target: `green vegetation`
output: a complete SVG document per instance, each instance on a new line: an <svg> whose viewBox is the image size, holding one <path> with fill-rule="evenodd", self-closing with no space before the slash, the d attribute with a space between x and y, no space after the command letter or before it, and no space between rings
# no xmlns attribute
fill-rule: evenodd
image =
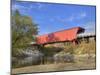
<svg viewBox="0 0 100 75"><path fill-rule="evenodd" d="M12 17L12 55L15 56L16 56L16 53L18 55L21 51L21 50L25 49L28 45L28 44L34 40L35 42L35 37L38 33L37 23L36 25L29 16L21 15L17 9L13 14ZM33 35L35 36L32 36Z"/></svg>

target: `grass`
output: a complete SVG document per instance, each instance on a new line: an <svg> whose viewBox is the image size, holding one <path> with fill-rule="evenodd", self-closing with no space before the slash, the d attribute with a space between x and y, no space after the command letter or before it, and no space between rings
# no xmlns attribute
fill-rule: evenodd
<svg viewBox="0 0 100 75"><path fill-rule="evenodd" d="M79 55L80 54L92 54L90 53L95 54L96 50L96 45L94 41L93 41L89 43L82 42L82 43L78 45L74 51L74 53Z"/></svg>

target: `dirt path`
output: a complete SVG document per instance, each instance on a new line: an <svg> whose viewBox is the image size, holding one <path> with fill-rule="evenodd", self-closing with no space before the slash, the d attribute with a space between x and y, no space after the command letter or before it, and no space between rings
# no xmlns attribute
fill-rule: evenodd
<svg viewBox="0 0 100 75"><path fill-rule="evenodd" d="M90 63L88 62L82 63L84 62L79 62L77 63L64 63L54 64L40 65L31 66L20 68L12 69L12 74L25 73L30 73L34 72L32 73L41 72L45 72L56 71L60 71L67 70L65 71L72 70L82 70L86 69L84 70L91 69L95 69L95 62L93 63L94 62Z"/></svg>

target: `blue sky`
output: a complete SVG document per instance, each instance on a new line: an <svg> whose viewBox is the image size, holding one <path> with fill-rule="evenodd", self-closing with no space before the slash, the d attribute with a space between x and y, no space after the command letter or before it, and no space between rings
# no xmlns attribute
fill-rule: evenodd
<svg viewBox="0 0 100 75"><path fill-rule="evenodd" d="M94 10L96 10L95 6L88 6L80 5L64 4L49 3L29 2L12 2L12 9L14 12L17 8L19 10L22 15L27 15L31 17L33 22L37 23L39 28L39 35L45 34L61 30L70 28L79 26L85 28L86 30L86 32L95 32L95 25L96 15L95 17L96 11Z"/></svg>

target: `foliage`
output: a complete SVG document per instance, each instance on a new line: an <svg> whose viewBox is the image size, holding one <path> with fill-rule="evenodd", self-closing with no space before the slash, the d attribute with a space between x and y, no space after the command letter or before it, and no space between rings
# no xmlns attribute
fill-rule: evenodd
<svg viewBox="0 0 100 75"><path fill-rule="evenodd" d="M35 35L39 33L38 32L37 23L36 25L33 21L32 23L32 19L28 16L25 16L24 14L24 16L20 14L18 10L16 10L12 16L12 54L16 54L16 52L19 52L18 49L22 49L26 47L27 47L28 44L34 40L36 39L33 37L37 36ZM33 35L35 36L32 36Z"/></svg>

